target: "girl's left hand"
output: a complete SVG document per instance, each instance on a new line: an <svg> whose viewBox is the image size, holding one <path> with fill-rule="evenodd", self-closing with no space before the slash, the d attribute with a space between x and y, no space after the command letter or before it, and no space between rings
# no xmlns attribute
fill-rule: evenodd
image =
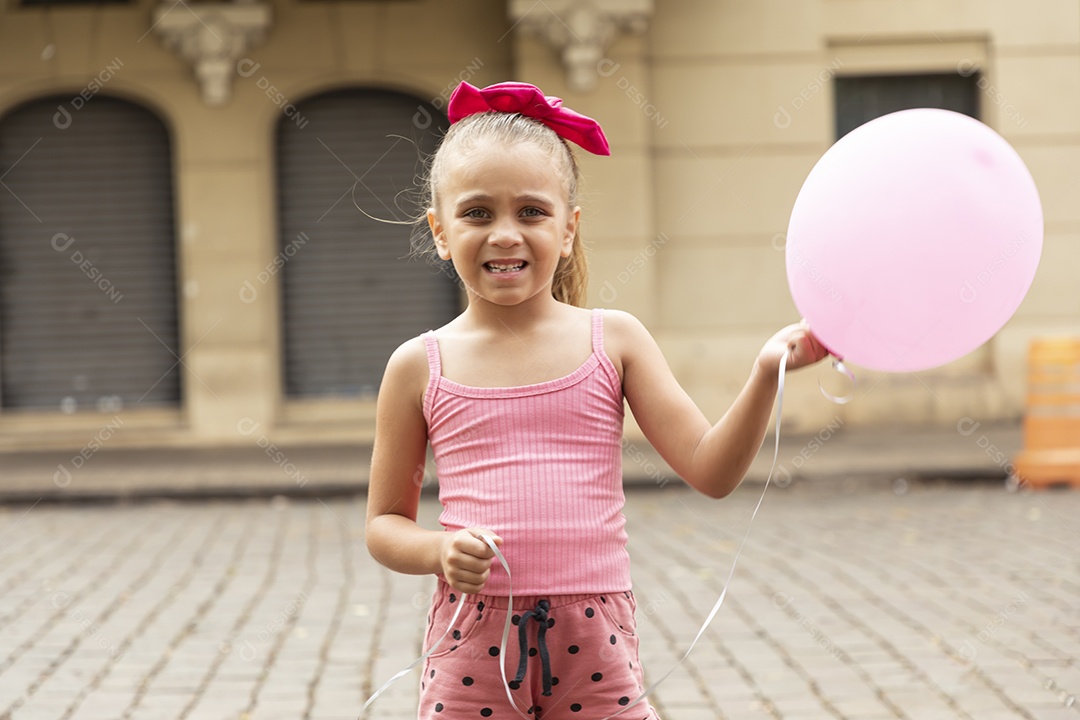
<svg viewBox="0 0 1080 720"><path fill-rule="evenodd" d="M777 333L764 345L757 359L758 366L764 371L775 375L778 371L781 358L786 354L788 355L787 369L792 370L816 363L830 354L813 335L804 319L799 323L788 326Z"/></svg>

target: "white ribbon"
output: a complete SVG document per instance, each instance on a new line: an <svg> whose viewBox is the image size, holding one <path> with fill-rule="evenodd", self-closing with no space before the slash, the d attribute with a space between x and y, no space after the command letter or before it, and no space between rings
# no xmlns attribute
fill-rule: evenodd
<svg viewBox="0 0 1080 720"><path fill-rule="evenodd" d="M778 377L774 455L771 467L764 486L752 513L745 532L736 553L722 591L705 620L687 649L675 664L662 676L651 684L633 701L619 711L602 719L609 720L620 715L641 702L677 669L682 665L712 622L719 611L725 599L737 565L755 518L761 506L774 473L778 460L784 385L788 355L784 354L780 361Z"/></svg>
<svg viewBox="0 0 1080 720"><path fill-rule="evenodd" d="M501 676L505 692L510 703L517 714L526 720L535 720L528 715L522 712L512 694L507 679L505 664L507 653L507 645L511 629L511 616L513 612L513 600L512 579L509 566L504 556L491 538L486 535L480 536L492 550L507 574L508 600L504 628L500 645L499 663Z"/></svg>
<svg viewBox="0 0 1080 720"><path fill-rule="evenodd" d="M833 369L844 375L851 381L852 387L851 391L848 395L842 396L837 396L830 393L823 388L819 377L818 384L822 395L835 404L845 404L853 400L856 381L854 374L842 361L842 359L834 357L832 364Z"/></svg>
<svg viewBox="0 0 1080 720"><path fill-rule="evenodd" d="M406 675L417 666L424 662L429 656L433 654L455 625L465 604L463 598L458 598L457 607L445 631L427 651L384 683L377 691L370 696L364 704L358 716L358 720L364 717L370 705L392 684L402 677Z"/></svg>

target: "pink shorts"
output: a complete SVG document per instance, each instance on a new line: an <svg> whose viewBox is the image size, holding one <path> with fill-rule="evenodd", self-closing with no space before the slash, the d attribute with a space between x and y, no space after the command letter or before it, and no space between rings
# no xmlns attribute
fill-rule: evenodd
<svg viewBox="0 0 1080 720"><path fill-rule="evenodd" d="M541 720L599 720L624 709L642 693L643 675L639 662L635 618L636 603L630 591L599 595L570 595L515 597L510 634L506 650L506 676L519 709L529 717ZM452 632L427 660L423 670L418 717L422 720L464 720L468 719L519 720L506 695L500 672L500 647L507 609L507 597L457 594L441 579L433 598L423 650L442 636L459 603L466 603ZM659 720L646 699L618 717L628 720ZM521 663L520 645L523 626L527 648L522 681L516 681Z"/></svg>

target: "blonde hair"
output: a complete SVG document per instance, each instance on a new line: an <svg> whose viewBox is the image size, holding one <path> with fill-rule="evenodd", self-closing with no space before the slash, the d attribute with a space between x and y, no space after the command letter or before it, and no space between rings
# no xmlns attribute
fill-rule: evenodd
<svg viewBox="0 0 1080 720"><path fill-rule="evenodd" d="M511 145L530 141L549 154L563 178L570 210L575 206L580 172L575 156L566 141L545 125L517 113L487 112L469 116L451 125L442 143L433 156L425 185L429 207L438 209L438 190L440 182L446 171L447 158L458 152L467 153L480 144L496 140ZM575 231L570 257L560 258L553 277L552 294L556 300L582 308L586 300L588 275L587 262L579 231Z"/></svg>

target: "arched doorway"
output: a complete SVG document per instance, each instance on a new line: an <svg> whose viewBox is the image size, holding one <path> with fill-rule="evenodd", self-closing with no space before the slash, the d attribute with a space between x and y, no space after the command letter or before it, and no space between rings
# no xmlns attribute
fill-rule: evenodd
<svg viewBox="0 0 1080 720"><path fill-rule="evenodd" d="M277 139L279 230L278 261L282 267L285 391L288 397L339 396L372 396L376 392L389 354L405 339L449 321L458 312L458 290L443 264L410 257L411 225L383 223L365 216L357 206L383 220L403 220L419 211L416 202L418 172L447 126L445 117L427 103L402 93L371 89L350 89L325 93L298 104L296 116L281 118Z"/></svg>
<svg viewBox="0 0 1080 720"><path fill-rule="evenodd" d="M120 99L98 95L75 108L69 96L42 97L13 109L0 120L0 403L6 409L116 410L121 407L174 405L180 401L180 387L173 198L170 140L163 122L147 109Z"/></svg>

